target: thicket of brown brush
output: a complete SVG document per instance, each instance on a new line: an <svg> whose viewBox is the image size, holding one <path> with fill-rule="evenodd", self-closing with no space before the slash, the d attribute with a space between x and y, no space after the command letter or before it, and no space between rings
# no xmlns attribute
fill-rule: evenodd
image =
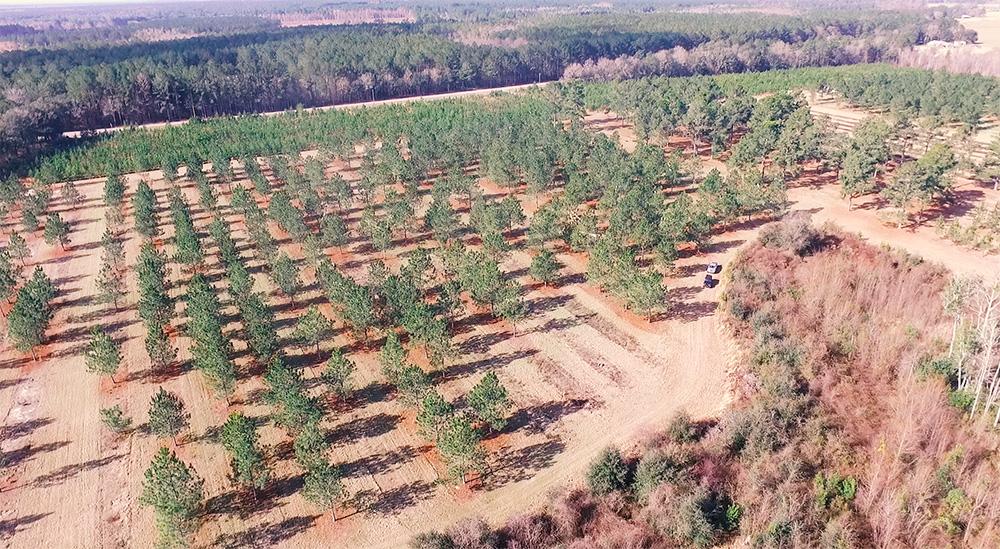
<svg viewBox="0 0 1000 549"><path fill-rule="evenodd" d="M944 270L893 251L877 249L827 227L819 231L798 217L771 226L733 263L723 308L736 334L747 343L747 361L735 375L739 400L715 423L695 426L682 417L672 422L661 436L644 444L632 461L622 464L621 482L603 496L581 488L556 496L543 511L513 518L496 530L479 521L465 522L446 533L426 534L414 540L414 548L544 548L556 546L616 548L710 546L728 541L762 547L1000 547L1000 504L995 433L973 428L948 402L946 384L932 375L922 375L919 364L946 348L950 321L943 315L940 293L949 276Z"/></svg>

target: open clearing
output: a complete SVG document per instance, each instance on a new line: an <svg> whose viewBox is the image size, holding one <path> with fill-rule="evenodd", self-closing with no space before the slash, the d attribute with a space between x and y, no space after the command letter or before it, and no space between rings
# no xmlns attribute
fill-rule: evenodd
<svg viewBox="0 0 1000 549"><path fill-rule="evenodd" d="M978 36L978 43L983 45L992 49L996 49L1000 48L1000 10L996 10L994 5L994 8L987 11L981 16L964 18L959 21L962 25L977 32Z"/></svg>
<svg viewBox="0 0 1000 549"><path fill-rule="evenodd" d="M3 451L14 460L0 486L0 540L7 547L143 547L154 537L152 513L137 504L143 473L160 441L139 432L118 442L99 424L97 409L117 404L142 425L150 396L161 386L180 395L191 413L192 434L175 449L205 480L209 515L198 536L199 546L401 547L411 535L472 515L500 519L539 504L550 490L580 480L589 461L606 444L631 444L658 429L679 409L699 418L713 416L727 404L727 369L737 352L714 311L722 288L702 289L700 276L707 261L729 262L742 244L754 236L760 221L732 226L698 255L684 253L668 283L671 310L650 322L636 317L585 281L586 261L576 254L560 253L564 265L559 282L546 289L527 276L528 256L522 250L511 254L503 267L521 282L530 315L515 328L472 306L456 324L458 357L435 374L435 384L449 400L465 393L491 368L496 371L516 403L509 426L488 441L490 473L464 487L439 482L443 475L437 455L417 432L413 416L382 383L376 351L381 341L359 346L338 322L334 344L348 348L358 368L352 404L343 411L333 405L323 421L333 443L332 457L343 465L348 490L366 504L342 509L335 524L296 494L302 481L284 433L270 424L261 429L262 441L275 457L275 483L261 507L242 500L227 479L228 459L209 431L235 409L260 418L269 412L260 399L260 376L242 376L231 407L212 396L200 372L185 370L161 376L144 369L143 329L132 306L119 311L93 303L104 223L101 180L88 180L78 185L85 198L82 208L54 207L72 224L71 244L65 252L34 237L28 268L41 265L59 289L55 317L39 362L5 348L0 360L0 410L5 431ZM849 210L829 174L807 172L790 190L791 208L811 212L817 220L832 221L875 242L889 244L946 264L960 273L996 273L998 259L943 241L928 227L898 229L883 222L868 202ZM301 270L307 289L292 303L274 291L250 249L245 226L218 184L220 203L259 289L266 290L278 318L279 334L287 338L297 317L312 303L333 316L309 266ZM81 356L89 328L98 323L114 327L124 343L128 380L115 384L86 374ZM429 235L417 232L385 253L373 252L356 238L344 249L326 251L342 271L362 281L374 258L398 268L400 256L421 244L430 245ZM289 346L285 352L313 385L330 343L320 352ZM587 123L635 145L630 128L617 118L592 114ZM129 196L141 178L151 182L165 211L167 185L158 171L129 175ZM193 182L180 179L200 231L207 231L208 215L199 208ZM1000 199L995 192L973 181L961 185L968 203ZM302 250L276 226L270 227L286 253L305 267ZM327 167L357 181L359 155ZM135 263L140 237L126 231L126 261ZM181 296L186 275L171 263L173 294ZM215 278L226 314L235 312L222 280ZM243 373L250 365L243 341L234 341ZM186 361L189 342L175 330L180 362ZM206 272L211 276L222 272L211 247ZM528 214L536 208L534 200L518 194ZM134 277L129 277L129 305L137 299ZM507 193L483 180L486 195ZM164 243L170 241L172 224L162 223ZM355 228L362 211L354 209L348 223ZM967 208L940 214L961 217ZM703 158L705 167L724 165ZM226 330L238 332L235 320Z"/></svg>

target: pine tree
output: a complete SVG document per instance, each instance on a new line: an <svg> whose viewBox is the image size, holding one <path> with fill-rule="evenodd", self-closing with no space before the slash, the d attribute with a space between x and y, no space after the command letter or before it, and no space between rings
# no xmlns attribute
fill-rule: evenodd
<svg viewBox="0 0 1000 549"><path fill-rule="evenodd" d="M95 326L91 331L91 336L85 356L85 360L88 371L100 375L109 377L113 383L117 383L113 377L121 367L122 357L120 347L102 326Z"/></svg>
<svg viewBox="0 0 1000 549"><path fill-rule="evenodd" d="M11 255L13 257L19 260L23 267L26 263L25 260L32 255L25 239L18 232L12 232L9 238L8 245L6 249Z"/></svg>
<svg viewBox="0 0 1000 549"><path fill-rule="evenodd" d="M102 422L108 429L117 434L122 434L126 432L131 428L132 420L126 416L118 404L110 408L104 408L100 410L100 417Z"/></svg>
<svg viewBox="0 0 1000 549"><path fill-rule="evenodd" d="M222 444L231 455L232 479L237 483L252 490L256 499L256 491L264 488L270 480L272 475L265 456L258 443L259 437L253 420L240 413L231 414L221 429L220 438Z"/></svg>
<svg viewBox="0 0 1000 549"><path fill-rule="evenodd" d="M460 479L464 483L466 474L471 471L483 472L485 467L485 453L482 447L480 436L466 417L459 415L451 418L443 427L439 433L436 444L448 468L449 474Z"/></svg>
<svg viewBox="0 0 1000 549"><path fill-rule="evenodd" d="M124 198L126 187L124 178L119 175L108 176L104 186L104 200L107 206L116 207L121 204Z"/></svg>
<svg viewBox="0 0 1000 549"><path fill-rule="evenodd" d="M204 258L204 254L197 231L193 223L188 206L180 196L173 196L171 202L175 232L174 243L176 248L175 257L176 261L189 267L200 265Z"/></svg>
<svg viewBox="0 0 1000 549"><path fill-rule="evenodd" d="M166 259L155 247L151 242L145 242L141 247L136 267L139 283L139 296L138 311L139 315L147 325L147 329L154 325L162 327L168 324L173 315L174 303L167 291L167 283L165 267Z"/></svg>
<svg viewBox="0 0 1000 549"><path fill-rule="evenodd" d="M6 249L0 249L0 299L9 303L11 298L14 294L20 274L19 269L14 265L10 256Z"/></svg>
<svg viewBox="0 0 1000 549"><path fill-rule="evenodd" d="M551 251L543 249L534 256L529 269L530 275L547 286L555 280L559 270L563 266Z"/></svg>
<svg viewBox="0 0 1000 549"><path fill-rule="evenodd" d="M341 350L335 349L326 364L326 366L321 375L321 378L331 392L343 399L350 392L351 386L350 379L355 369L355 364L345 356Z"/></svg>
<svg viewBox="0 0 1000 549"><path fill-rule="evenodd" d="M75 183L71 181L68 181L62 184L61 195L67 204L74 206L78 206L82 201L84 197L83 196L78 189Z"/></svg>
<svg viewBox="0 0 1000 549"><path fill-rule="evenodd" d="M37 359L34 348L44 341L44 334L52 318L52 311L50 303L55 294L55 289L40 267L36 267L32 277L19 291L17 299L8 316L8 335L13 342L16 349L22 352L31 351L33 359Z"/></svg>
<svg viewBox="0 0 1000 549"><path fill-rule="evenodd" d="M276 259L271 263L270 275L275 284L281 291L293 304L295 294L299 292L301 288L301 282L299 278L298 270L293 261L285 253L280 253Z"/></svg>
<svg viewBox="0 0 1000 549"><path fill-rule="evenodd" d="M391 385L398 385L400 375L406 364L406 352L401 343L398 336L395 332L391 331L387 333L384 345L379 355L382 372Z"/></svg>
<svg viewBox="0 0 1000 549"><path fill-rule="evenodd" d="M336 521L336 506L345 498L345 490L342 483L339 468L327 463L322 463L311 468L306 472L302 494L305 499L324 510L330 510L332 521Z"/></svg>
<svg viewBox="0 0 1000 549"><path fill-rule="evenodd" d="M133 212L136 230L142 235L147 238L155 237L159 232L158 222L156 208L156 195L147 182L143 179L138 185L137 191L133 198Z"/></svg>
<svg viewBox="0 0 1000 549"><path fill-rule="evenodd" d="M506 390L500 382L495 372L491 371L485 375L481 381L473 387L467 397L467 401L479 421L495 431L502 430L506 424L506 416L512 405Z"/></svg>
<svg viewBox="0 0 1000 549"><path fill-rule="evenodd" d="M69 224L57 213L51 213L45 220L45 242L48 244L54 244L58 242L60 247L65 250L68 243L69 245Z"/></svg>
<svg viewBox="0 0 1000 549"><path fill-rule="evenodd" d="M315 352L319 353L319 347L321 342L332 335L332 325L328 318L320 312L316 305L311 305L303 316L298 321L293 332L293 337L304 344L315 346Z"/></svg>
<svg viewBox="0 0 1000 549"><path fill-rule="evenodd" d="M126 268L124 246L121 240L109 227L105 229L101 239L102 253L102 261L106 264L113 266L119 272L123 274Z"/></svg>
<svg viewBox="0 0 1000 549"><path fill-rule="evenodd" d="M454 407L442 397L438 391L432 390L427 393L420 402L416 421L422 435L431 440L436 440L441 431L451 418L454 412Z"/></svg>
<svg viewBox="0 0 1000 549"><path fill-rule="evenodd" d="M156 523L160 538L159 545L168 547L179 546L186 546L190 537L197 528L197 520L204 502L203 481L192 468L178 459L174 453L165 448L160 448L146 472L143 484L143 490L139 500L141 504L152 507L156 515Z"/></svg>
<svg viewBox="0 0 1000 549"><path fill-rule="evenodd" d="M112 303L117 311L120 301L124 298L127 293L125 285L125 279L122 272L110 264L103 263L100 270L97 282L98 292L98 301L105 304Z"/></svg>
<svg viewBox="0 0 1000 549"><path fill-rule="evenodd" d="M177 436L189 426L189 415L186 411L183 403L177 395L166 391L161 386L159 390L152 398L149 408L149 427L151 432L160 437L172 437L176 444Z"/></svg>
<svg viewBox="0 0 1000 549"><path fill-rule="evenodd" d="M151 364L154 369L161 369L173 362L176 357L176 351L170 343L167 335L162 325L153 323L147 326L147 333L145 339L145 348Z"/></svg>
<svg viewBox="0 0 1000 549"><path fill-rule="evenodd" d="M203 273L196 273L189 281L185 300L187 304L187 314L190 319L186 328L193 341L191 349L194 366L203 372L209 382L218 393L227 397L232 394L235 387L236 369L231 357L233 350L231 341L223 335L220 314L220 304L214 289Z"/></svg>
<svg viewBox="0 0 1000 549"><path fill-rule="evenodd" d="M125 217L123 205L121 204L114 206L110 206L105 209L104 217L106 226L112 229L116 233L120 233L124 231L125 227Z"/></svg>
<svg viewBox="0 0 1000 549"><path fill-rule="evenodd" d="M339 215L324 215L321 221L320 229L323 242L326 246L337 247L343 246L347 242L348 230L346 225Z"/></svg>
<svg viewBox="0 0 1000 549"><path fill-rule="evenodd" d="M317 422L310 422L303 426L302 428L296 435L293 442L293 447L295 459L299 466L306 470L310 470L323 465L327 463L325 455L329 448L329 444L326 439L325 435L320 428Z"/></svg>

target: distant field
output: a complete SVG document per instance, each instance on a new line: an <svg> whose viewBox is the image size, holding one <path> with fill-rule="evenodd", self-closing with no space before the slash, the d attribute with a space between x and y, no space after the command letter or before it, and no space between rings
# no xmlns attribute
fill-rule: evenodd
<svg viewBox="0 0 1000 549"><path fill-rule="evenodd" d="M993 48L1000 48L1000 11L989 11L983 16L964 19L959 20L962 25L977 32L979 41L983 45Z"/></svg>

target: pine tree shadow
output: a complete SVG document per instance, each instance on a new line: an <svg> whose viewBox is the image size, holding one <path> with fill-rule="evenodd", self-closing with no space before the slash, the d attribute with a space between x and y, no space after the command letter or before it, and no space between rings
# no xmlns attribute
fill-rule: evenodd
<svg viewBox="0 0 1000 549"><path fill-rule="evenodd" d="M51 512L41 513L26 515L11 519L0 520L0 540L9 539L16 535L23 528L44 518L52 514Z"/></svg>

